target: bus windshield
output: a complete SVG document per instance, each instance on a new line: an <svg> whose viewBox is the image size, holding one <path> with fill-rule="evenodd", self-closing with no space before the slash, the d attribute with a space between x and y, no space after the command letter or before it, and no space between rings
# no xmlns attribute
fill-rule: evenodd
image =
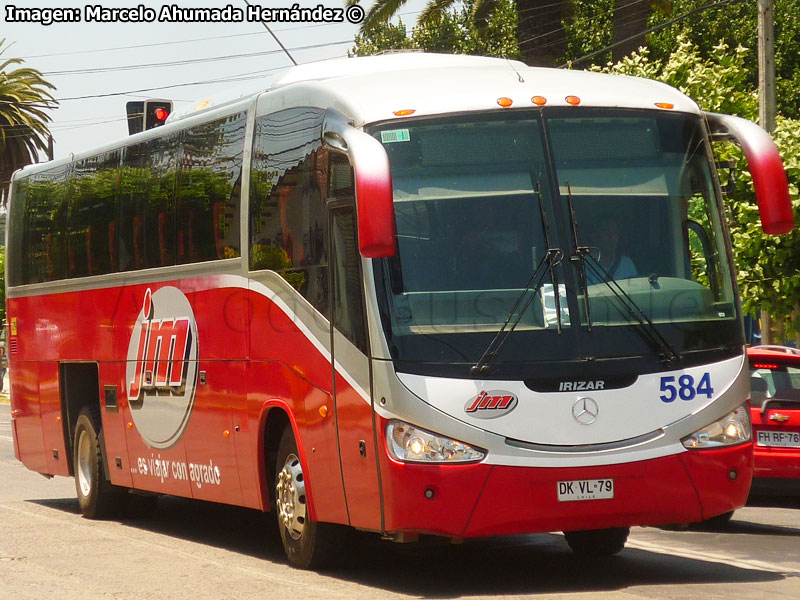
<svg viewBox="0 0 800 600"><path fill-rule="evenodd" d="M376 280L391 351L402 362L455 364L473 361L506 320L521 294L533 294L524 313L512 316L516 328L497 363L514 364L658 355L651 336L638 335L644 318L679 355L739 344L738 311L726 233L705 134L699 116L644 110L557 109L473 115L390 123L373 130L389 155L393 179L398 253L376 266ZM525 286L544 255L556 248L565 259L551 268L541 287L524 292Z"/></svg>

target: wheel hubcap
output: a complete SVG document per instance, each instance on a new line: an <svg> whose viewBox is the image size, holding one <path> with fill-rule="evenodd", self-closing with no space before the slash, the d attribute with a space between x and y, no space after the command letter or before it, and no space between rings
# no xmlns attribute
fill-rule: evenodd
<svg viewBox="0 0 800 600"><path fill-rule="evenodd" d="M88 496L91 491L92 470L91 457L91 441L87 432L83 430L80 435L78 443L78 455L77 476L81 492L84 496Z"/></svg>
<svg viewBox="0 0 800 600"><path fill-rule="evenodd" d="M306 519L306 502L305 485L301 466L298 456L290 453L277 477L276 490L276 500L279 523L283 526L291 538L297 540L302 536Z"/></svg>

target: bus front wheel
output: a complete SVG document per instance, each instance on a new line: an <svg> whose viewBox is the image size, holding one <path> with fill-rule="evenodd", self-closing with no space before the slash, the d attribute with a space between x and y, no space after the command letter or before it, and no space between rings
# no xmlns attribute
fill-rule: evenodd
<svg viewBox="0 0 800 600"><path fill-rule="evenodd" d="M109 516L119 508L120 490L112 485L105 477L102 455L99 438L99 429L89 410L84 407L77 420L75 429L73 462L77 495L81 512L84 517L91 519L101 519Z"/></svg>
<svg viewBox="0 0 800 600"><path fill-rule="evenodd" d="M278 449L274 484L275 500L275 509L281 540L288 559L293 566L304 569L318 569L329 565L336 549L334 540L336 529L334 525L312 521L309 515L304 475L295 439L291 427L287 425L282 434Z"/></svg>
<svg viewBox="0 0 800 600"><path fill-rule="evenodd" d="M565 538L570 547L576 554L588 556L610 556L619 553L624 547L631 529L626 527L624 528L611 528L607 529L564 532Z"/></svg>

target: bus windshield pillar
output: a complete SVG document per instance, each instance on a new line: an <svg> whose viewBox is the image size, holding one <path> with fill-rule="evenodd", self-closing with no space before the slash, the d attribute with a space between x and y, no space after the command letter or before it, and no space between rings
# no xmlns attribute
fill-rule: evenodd
<svg viewBox="0 0 800 600"><path fill-rule="evenodd" d="M382 258L392 256L395 251L395 228L392 183L388 156L382 145L376 139L352 126L342 114L332 109L328 108L323 125L323 140L330 148L346 153L354 171L359 242L359 248L361 255L367 258Z"/></svg>

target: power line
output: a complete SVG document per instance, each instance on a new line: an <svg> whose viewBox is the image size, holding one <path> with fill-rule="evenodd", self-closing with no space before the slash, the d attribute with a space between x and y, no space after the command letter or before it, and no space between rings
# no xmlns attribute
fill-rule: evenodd
<svg viewBox="0 0 800 600"><path fill-rule="evenodd" d="M69 130L86 128L104 124L127 121L127 117L123 116L108 119L95 121L95 122L79 124L73 124L60 127L58 126L49 127L50 132L60 132L69 131Z"/></svg>
<svg viewBox="0 0 800 600"><path fill-rule="evenodd" d="M281 66L272 68L245 73L222 78L161 86L118 92L99 94L93 94L73 97L55 98L56 102L79 100L87 99L128 95L134 95L143 92L147 92L164 89L170 89L178 87L243 81L256 79L267 73L284 69L291 68L288 66ZM323 47L335 44L352 43L355 41L353 40L345 42L341 42L320 44L302 47L302 49ZM310 61L302 64L308 64L320 61ZM53 107L41 106L41 108L51 108Z"/></svg>
<svg viewBox="0 0 800 600"><path fill-rule="evenodd" d="M178 87L224 83L229 83L257 79L272 71L282 70L288 68L287 66L283 66L273 68L235 75L227 77L200 81L190 82L147 88L126 91L61 98L56 98L55 101L58 102L96 98L120 96L135 96L141 92L146 92L164 89L170 89ZM33 107L45 109L56 109L59 107L42 105L27 105ZM0 103L12 103L10 102L0 100Z"/></svg>
<svg viewBox="0 0 800 600"><path fill-rule="evenodd" d="M44 54L24 56L20 57L26 60L37 58L44 58L86 54L103 53L126 50L167 46L208 41L237 38L252 36L265 36L264 32L259 31L257 32L243 33L190 39L184 40L177 40L165 42L158 42L125 46L73 51L49 53ZM276 32L289 32L322 27L329 27L330 23L319 23L292 27L288 27L280 29L275 29ZM413 11L400 14L399 16L417 14L422 11Z"/></svg>
<svg viewBox="0 0 800 600"><path fill-rule="evenodd" d="M178 66L207 62L212 62L235 59L256 57L282 53L282 50L270 50L263 51L211 57L179 60L166 62L150 63L104 67L43 72L42 75L47 76L56 76L67 75L100 73L112 71L116 72L119 71ZM292 50L299 50L314 49L339 45L350 44L355 40L346 40L303 46L292 48Z"/></svg>
<svg viewBox="0 0 800 600"><path fill-rule="evenodd" d="M69 97L55 99L59 102L118 96L131 95L142 92L146 92L180 87L200 85L207 85L221 83L227 83L257 79L263 76L266 72L275 70L286 69L286 66L276 67L277 68L256 72L260 74L249 76L244 75L201 81L189 82L169 85L118 92Z"/></svg>
<svg viewBox="0 0 800 600"><path fill-rule="evenodd" d="M543 34L539 34L528 39L521 41L520 44L529 43L538 39L550 36L566 29L567 25L563 25ZM590 23L595 20L607 17L612 17L621 7L615 7L615 8L592 16L588 21ZM626 8L642 2L649 2L652 0L637 0L625 6ZM534 15L530 15L518 20L518 26L520 22L524 22L535 17ZM534 10L533 8L520 11L520 13ZM546 5L550 7L554 5ZM631 18L626 22L630 22ZM545 8L543 7L535 7L538 8Z"/></svg>
<svg viewBox="0 0 800 600"><path fill-rule="evenodd" d="M261 32L246 33L207 37L184 40L179 40L167 42L160 42L108 48L103 48L86 50L62 52L44 54L21 57L26 60L37 58L47 58L57 56L78 55L82 54L105 53L115 51L138 49L152 47L156 47L204 41L209 41L257 35L265 35Z"/></svg>
<svg viewBox="0 0 800 600"><path fill-rule="evenodd" d="M102 94L89 95L74 97L60 98L54 99L58 102L76 100L80 100L94 98L119 96L128 95L134 95L140 92L144 92L188 86L222 83L227 83L259 79L272 72L287 69L292 67L285 65L267 69L234 75L227 77L201 81L191 82L127 91ZM324 61L328 59L319 59L301 64L311 64Z"/></svg>
<svg viewBox="0 0 800 600"><path fill-rule="evenodd" d="M543 9L550 8L564 4L563 0L562 1L558 1L550 3L551 4L533 6L529 8L516 11L520 14L528 12L538 11Z"/></svg>
<svg viewBox="0 0 800 600"><path fill-rule="evenodd" d="M289 58L293 65L297 66L298 64L295 59L289 51L283 44L274 32L270 28L265 21L261 19L261 23L264 27L270 34L286 55ZM248 7L252 6L248 0L243 0Z"/></svg>
<svg viewBox="0 0 800 600"><path fill-rule="evenodd" d="M604 53L616 47L626 43L641 36L658 31L683 20L697 13L713 8L719 8L740 3L744 0L724 0L726 1L710 3L691 10L665 22L656 26L652 27L634 35L609 45L601 49L564 64L558 66L557 68L563 68L570 65L574 65Z"/></svg>
<svg viewBox="0 0 800 600"><path fill-rule="evenodd" d="M613 21L613 26L624 26L636 21L637 21L637 17L633 16L622 19ZM543 43L537 44L537 49L546 48L558 45L560 43L558 39L553 41L548 41ZM551 34L542 34L531 39L537 39ZM631 39L645 34L637 34L629 39ZM606 13L601 15L597 15L597 17L605 17ZM610 15L612 11L606 14ZM564 29L567 27L563 27L560 29Z"/></svg>

